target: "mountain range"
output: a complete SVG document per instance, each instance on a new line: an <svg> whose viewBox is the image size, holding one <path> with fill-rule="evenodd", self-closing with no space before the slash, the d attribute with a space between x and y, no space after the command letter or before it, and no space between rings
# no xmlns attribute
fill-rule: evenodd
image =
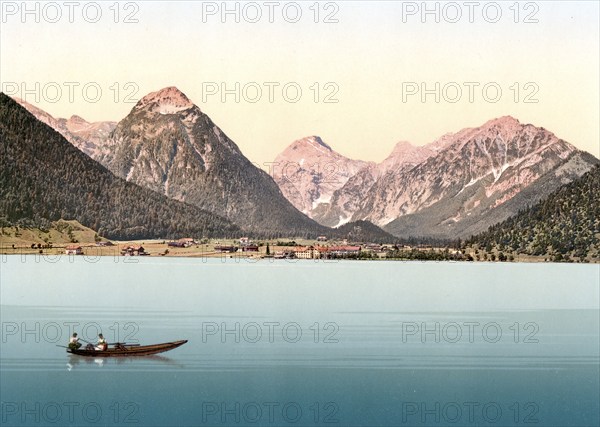
<svg viewBox="0 0 600 427"><path fill-rule="evenodd" d="M522 123L508 116L492 120L477 128L464 129L454 134L447 134L430 144L418 148L406 142L398 143L389 157L379 164L368 163L359 168L360 163L336 153L325 143L317 145L310 141L321 141L318 137L296 141L276 158L280 171L293 171L275 177L283 192L295 206L323 225L336 227L350 221L366 220L401 238L417 237L455 239L479 233L547 196L559 187L580 177L600 161L595 157L574 147L545 129ZM345 171L338 177L334 171L329 177L330 186L322 186L321 169ZM327 157L321 153L327 149ZM353 174L347 171L359 169Z"/></svg>
<svg viewBox="0 0 600 427"><path fill-rule="evenodd" d="M56 119L38 108L21 100L15 101L2 94L2 121L3 141L0 216L5 222L26 225L44 224L61 218L74 219L110 238L121 239L187 236L225 237L248 233L256 237L315 237L321 235L343 239L361 229L361 236L367 240L390 242L396 238L377 227L363 223L340 230L333 230L319 224L302 214L284 197L271 177L251 163L225 134L182 93L175 88L167 88L150 94L139 101L126 118L117 123L107 122L89 123L77 116L67 119Z"/></svg>
<svg viewBox="0 0 600 427"><path fill-rule="evenodd" d="M17 100L34 116L51 127L82 152L105 167L117 177L222 218L249 232L269 236L308 236L337 234L330 228L356 224L384 241L397 238L449 239L464 238L481 232L546 197L559 187L579 178L600 161L590 154L582 151L543 128L521 123L509 116L491 120L479 127L448 134L425 146L414 146L407 142L399 142L388 157L379 163L350 159L336 152L317 135L295 141L276 157L272 177L249 161L234 142L184 94L174 86L144 96L122 121L90 123L77 116L66 119L56 119L33 105Z"/></svg>
<svg viewBox="0 0 600 427"><path fill-rule="evenodd" d="M288 235L296 236L326 234L327 229L299 212L283 195L271 177L265 172L255 166L242 154L237 145L176 87L169 87L143 97L125 118L115 124L111 122L100 123L86 127L91 131L86 145L73 130L73 117L69 121L46 119L46 114L29 108L34 115L54 128L73 144L119 177L162 194L172 199L199 207L243 226L249 232L258 232L275 236Z"/></svg>

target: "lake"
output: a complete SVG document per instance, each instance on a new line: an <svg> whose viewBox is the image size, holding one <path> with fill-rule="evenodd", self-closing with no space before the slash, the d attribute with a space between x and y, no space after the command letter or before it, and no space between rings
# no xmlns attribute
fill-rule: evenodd
<svg viewBox="0 0 600 427"><path fill-rule="evenodd" d="M599 312L600 265L548 264L320 261L146 258L1 256L0 269L0 305L2 326L0 391L2 426L86 425L211 426L484 426L599 426L600 395ZM190 342L172 351L145 358L97 359L68 355L63 348L73 330L86 340L94 340L100 329L109 341L149 344L186 339Z"/></svg>

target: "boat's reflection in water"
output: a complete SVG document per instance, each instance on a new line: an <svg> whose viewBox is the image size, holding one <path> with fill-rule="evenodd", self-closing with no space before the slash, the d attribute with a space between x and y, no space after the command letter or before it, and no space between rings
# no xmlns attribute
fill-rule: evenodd
<svg viewBox="0 0 600 427"><path fill-rule="evenodd" d="M68 371L84 366L86 367L123 366L130 364L137 367L150 367L153 365L167 365L171 367L184 369L186 366L168 357L157 355L151 355L140 357L124 357L102 358L85 357L74 355L69 355L67 364L66 365Z"/></svg>

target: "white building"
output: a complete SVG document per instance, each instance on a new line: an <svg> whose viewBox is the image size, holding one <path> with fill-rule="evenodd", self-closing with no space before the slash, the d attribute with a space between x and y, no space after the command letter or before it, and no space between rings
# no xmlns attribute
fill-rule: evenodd
<svg viewBox="0 0 600 427"><path fill-rule="evenodd" d="M65 248L65 254L68 255L82 255L83 253L82 247L77 245L70 245Z"/></svg>

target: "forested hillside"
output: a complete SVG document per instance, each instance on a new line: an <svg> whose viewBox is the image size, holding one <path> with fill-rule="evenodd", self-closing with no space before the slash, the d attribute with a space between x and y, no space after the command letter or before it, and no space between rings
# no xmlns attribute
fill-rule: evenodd
<svg viewBox="0 0 600 427"><path fill-rule="evenodd" d="M62 219L75 219L82 224L95 230L101 235L114 239L159 238L181 237L186 235L212 237L239 236L239 228L226 219L190 205L169 199L162 195L115 177L112 173L88 157L68 142L57 132L40 121L9 97L0 93L0 215L3 223L27 226L48 226L50 221Z"/></svg>
<svg viewBox="0 0 600 427"><path fill-rule="evenodd" d="M489 252L495 250L502 252L543 256L549 256L551 260L558 261L576 260L581 261L599 257L600 247L600 166L597 166L579 179L558 189L543 201L494 226L490 227L488 231L471 238L466 244L475 245Z"/></svg>

